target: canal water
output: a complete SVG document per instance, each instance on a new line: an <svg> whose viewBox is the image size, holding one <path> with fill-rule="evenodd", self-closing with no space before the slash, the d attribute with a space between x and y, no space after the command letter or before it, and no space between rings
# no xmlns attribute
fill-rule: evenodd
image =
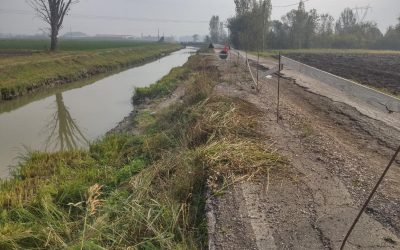
<svg viewBox="0 0 400 250"><path fill-rule="evenodd" d="M195 48L186 48L171 54L153 62L112 75L92 83L79 84L73 89L62 89L56 90L49 94L40 93L35 96L22 97L25 99L8 103L0 104L0 179L9 176L10 172L18 163L20 159L30 151L37 150L53 152L53 151L87 147L88 143L102 136L116 125L132 111L131 99L134 93L135 87L141 87L150 85L169 73L172 68L183 65L188 59L191 53L195 52Z"/></svg>

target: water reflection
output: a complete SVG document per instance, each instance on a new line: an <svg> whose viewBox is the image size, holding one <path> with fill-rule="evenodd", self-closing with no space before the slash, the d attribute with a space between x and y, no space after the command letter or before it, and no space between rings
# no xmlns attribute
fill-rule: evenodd
<svg viewBox="0 0 400 250"><path fill-rule="evenodd" d="M9 167L18 165L17 157L26 147L32 150L36 150L53 152L59 150L66 150L74 148L87 148L88 141L96 140L102 136L132 111L131 98L135 87L143 87L155 82L165 75L174 67L180 66L186 62L192 49L183 49L159 60L99 79L62 86L44 92L40 91L5 103L0 103L0 178L9 176Z"/></svg>
<svg viewBox="0 0 400 250"><path fill-rule="evenodd" d="M67 107L64 102L63 98L62 93L57 93L55 96L55 101L56 111L52 114L51 118L45 128L44 128L46 132L50 132L46 140L45 147L46 151L50 150L51 151L61 150L62 151L75 149L84 146L88 145L89 142L84 135L74 119L72 117Z"/></svg>

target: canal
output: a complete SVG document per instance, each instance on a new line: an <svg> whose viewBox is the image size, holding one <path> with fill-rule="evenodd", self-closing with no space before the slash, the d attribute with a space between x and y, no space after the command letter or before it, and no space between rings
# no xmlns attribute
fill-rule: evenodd
<svg viewBox="0 0 400 250"><path fill-rule="evenodd" d="M132 111L131 99L134 93L135 87L142 87L150 85L169 73L172 68L183 65L188 59L191 53L195 52L195 48L185 48L148 64L123 71L96 81L74 84L74 89L53 89L50 94L38 93L34 96L28 96L23 99L0 104L0 179L9 176L10 172L28 152L38 150L52 152L59 150L65 150L81 148L86 148L90 142L102 136L114 127Z"/></svg>

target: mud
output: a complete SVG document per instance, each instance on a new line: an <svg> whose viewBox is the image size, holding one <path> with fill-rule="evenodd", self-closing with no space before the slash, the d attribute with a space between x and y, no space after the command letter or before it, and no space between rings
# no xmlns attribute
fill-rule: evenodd
<svg viewBox="0 0 400 250"><path fill-rule="evenodd" d="M336 75L349 79L362 84L381 89L384 89L395 95L400 95L400 59L399 55L391 54L331 54L327 53L323 54L304 54L293 53L285 55L285 56Z"/></svg>
<svg viewBox="0 0 400 250"><path fill-rule="evenodd" d="M277 78L261 80L260 91L256 91L248 72L244 66L236 69L227 63L216 61L224 77L215 90L220 94L241 98L254 104L262 110L264 115L259 117L260 132L272 140L277 151L289 159L288 172L283 177L276 174L269 177L261 176L252 181L243 182L229 189L223 197L211 197L209 210L214 211L214 228L209 230L213 232L210 248L214 249L339 249L342 240L358 211L392 155L400 137L400 132L384 123L361 114L355 108L309 91L290 79L281 79L281 106L279 123L276 122ZM399 249L400 239L400 169L397 163L392 169L351 236L346 249Z"/></svg>

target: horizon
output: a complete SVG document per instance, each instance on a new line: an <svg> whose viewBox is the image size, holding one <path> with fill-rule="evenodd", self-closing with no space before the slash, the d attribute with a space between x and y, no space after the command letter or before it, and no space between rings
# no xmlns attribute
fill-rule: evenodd
<svg viewBox="0 0 400 250"><path fill-rule="evenodd" d="M93 8L94 0L81 0L79 4L72 7L70 14L65 20L64 27L60 33L62 35L69 32L81 32L91 36L101 34L133 36L137 37L146 36L157 36L158 30L167 37L172 36L176 38L197 34L204 36L208 34L209 21L212 15L219 15L223 22L235 14L234 1L220 0L188 1L178 0L169 0L165 1L151 0L144 2L121 0L115 0L111 6L107 0L96 0L96 8ZM315 8L319 14L330 13L336 20L345 7L369 6L371 7L364 21L376 22L381 32L385 33L389 26L395 25L400 14L400 1L394 0L306 0L305 5L307 10ZM23 0L2 0L4 4L0 5L0 33L16 35L39 35L46 26L34 13L31 7ZM297 8L298 0L272 0L272 20L280 20L283 15L293 9Z"/></svg>

